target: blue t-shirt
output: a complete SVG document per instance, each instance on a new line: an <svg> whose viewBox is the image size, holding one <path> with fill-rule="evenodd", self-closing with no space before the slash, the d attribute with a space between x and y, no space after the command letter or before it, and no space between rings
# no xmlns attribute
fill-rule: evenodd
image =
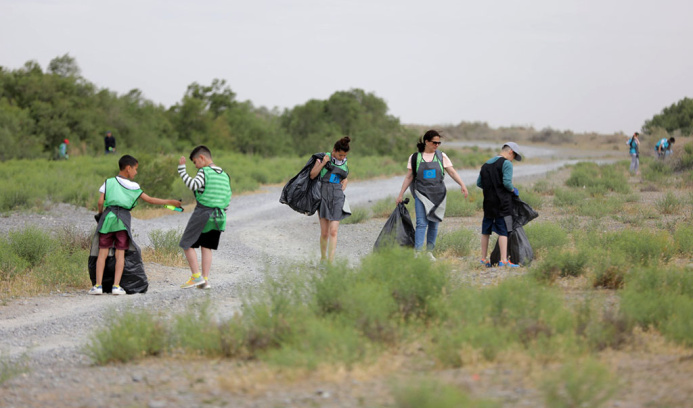
<svg viewBox="0 0 693 408"><path fill-rule="evenodd" d="M631 138L628 143L630 147L630 154L634 154L638 153L637 144L634 140L635 139Z"/></svg>

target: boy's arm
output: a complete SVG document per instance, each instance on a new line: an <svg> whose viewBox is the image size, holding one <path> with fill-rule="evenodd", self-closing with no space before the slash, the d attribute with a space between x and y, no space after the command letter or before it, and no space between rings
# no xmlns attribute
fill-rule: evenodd
<svg viewBox="0 0 693 408"><path fill-rule="evenodd" d="M508 191L513 192L514 188L512 181L513 173L513 167L512 163L507 159L503 164L502 170L503 174L503 185Z"/></svg>
<svg viewBox="0 0 693 408"><path fill-rule="evenodd" d="M98 202L98 213L103 213L103 208L105 200L105 195L104 193L100 193L99 199Z"/></svg>
<svg viewBox="0 0 693 408"><path fill-rule="evenodd" d="M180 176L185 184L190 190L194 191L199 189L205 185L204 172L200 169L196 174L195 178L191 178L187 173L185 165L185 157L181 157L179 160L178 172Z"/></svg>
<svg viewBox="0 0 693 408"><path fill-rule="evenodd" d="M182 203L178 200L167 200L148 196L147 194L143 193L142 193L140 197L144 201L150 204L157 205L171 205L177 207L181 207Z"/></svg>

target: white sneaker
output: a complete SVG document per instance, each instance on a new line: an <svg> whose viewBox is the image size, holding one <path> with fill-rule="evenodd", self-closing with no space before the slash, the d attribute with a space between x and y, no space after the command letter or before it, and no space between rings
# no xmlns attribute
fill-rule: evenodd
<svg viewBox="0 0 693 408"><path fill-rule="evenodd" d="M103 294L103 290L101 285L96 285L90 289L88 293L90 295L99 295Z"/></svg>
<svg viewBox="0 0 693 408"><path fill-rule="evenodd" d="M114 295L125 295L126 293L126 291L119 286L115 286L114 284L111 294Z"/></svg>
<svg viewBox="0 0 693 408"><path fill-rule="evenodd" d="M432 253L432 251L431 253L430 251L426 253L428 258L435 263L436 259Z"/></svg>
<svg viewBox="0 0 693 408"><path fill-rule="evenodd" d="M205 283L202 284L197 286L198 289L211 289L211 283L210 285L208 278L207 280L206 278Z"/></svg>

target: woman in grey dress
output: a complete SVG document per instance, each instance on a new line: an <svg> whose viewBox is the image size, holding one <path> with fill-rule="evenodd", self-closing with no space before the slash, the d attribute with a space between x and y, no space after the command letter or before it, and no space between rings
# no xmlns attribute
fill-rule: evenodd
<svg viewBox="0 0 693 408"><path fill-rule="evenodd" d="M318 177L321 182L321 201L319 211L319 216L321 231L320 238L321 262L326 260L333 263L336 247L339 222L351 214L344 192L346 188L348 175L347 156L349 150L350 137L343 137L335 143L332 152L326 152L323 157L317 160L310 173L311 180Z"/></svg>

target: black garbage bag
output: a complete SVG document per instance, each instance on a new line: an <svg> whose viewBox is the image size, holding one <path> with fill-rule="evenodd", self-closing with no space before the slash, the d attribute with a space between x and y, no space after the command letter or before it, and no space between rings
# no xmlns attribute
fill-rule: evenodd
<svg viewBox="0 0 693 408"><path fill-rule="evenodd" d="M286 183L282 191L279 199L280 203L289 205L293 210L309 216L314 214L319 208L321 200L321 183L318 176L314 179L310 179L310 172L318 158L322 159L326 153L317 153L312 156L300 172Z"/></svg>
<svg viewBox="0 0 693 408"><path fill-rule="evenodd" d="M538 217L538 213L517 196L513 196L513 212L512 216L513 220L512 231L509 232L508 241L508 254L510 262L523 265L528 265L533 259L533 250L525 232L523 226ZM497 264L500 260L500 249L498 240L490 256L490 264Z"/></svg>
<svg viewBox="0 0 693 408"><path fill-rule="evenodd" d="M144 270L144 266L139 251L135 251L125 250L125 256L124 271L119 285L125 290L127 294L142 293L146 293L148 289L148 280ZM106 260L102 282L103 292L110 293L114 282L115 268L115 255L110 253ZM89 275L93 286L96 282L96 266L97 256L90 256L88 261Z"/></svg>
<svg viewBox="0 0 693 408"><path fill-rule="evenodd" d="M414 247L415 241L415 232L410 215L405 205L410 201L407 197L403 202L399 203L386 222L377 239L374 245L375 250L396 244L407 247Z"/></svg>
<svg viewBox="0 0 693 408"><path fill-rule="evenodd" d="M142 293L146 293L148 289L148 281L141 256L140 248L131 238L129 249L125 250L124 259L124 268L120 283L121 288L125 290L127 294ZM115 270L115 250L111 249L106 259L102 283L103 293L110 293L114 282ZM98 244L98 229L94 235L88 260L88 269L92 285L96 285L96 265L99 251Z"/></svg>

